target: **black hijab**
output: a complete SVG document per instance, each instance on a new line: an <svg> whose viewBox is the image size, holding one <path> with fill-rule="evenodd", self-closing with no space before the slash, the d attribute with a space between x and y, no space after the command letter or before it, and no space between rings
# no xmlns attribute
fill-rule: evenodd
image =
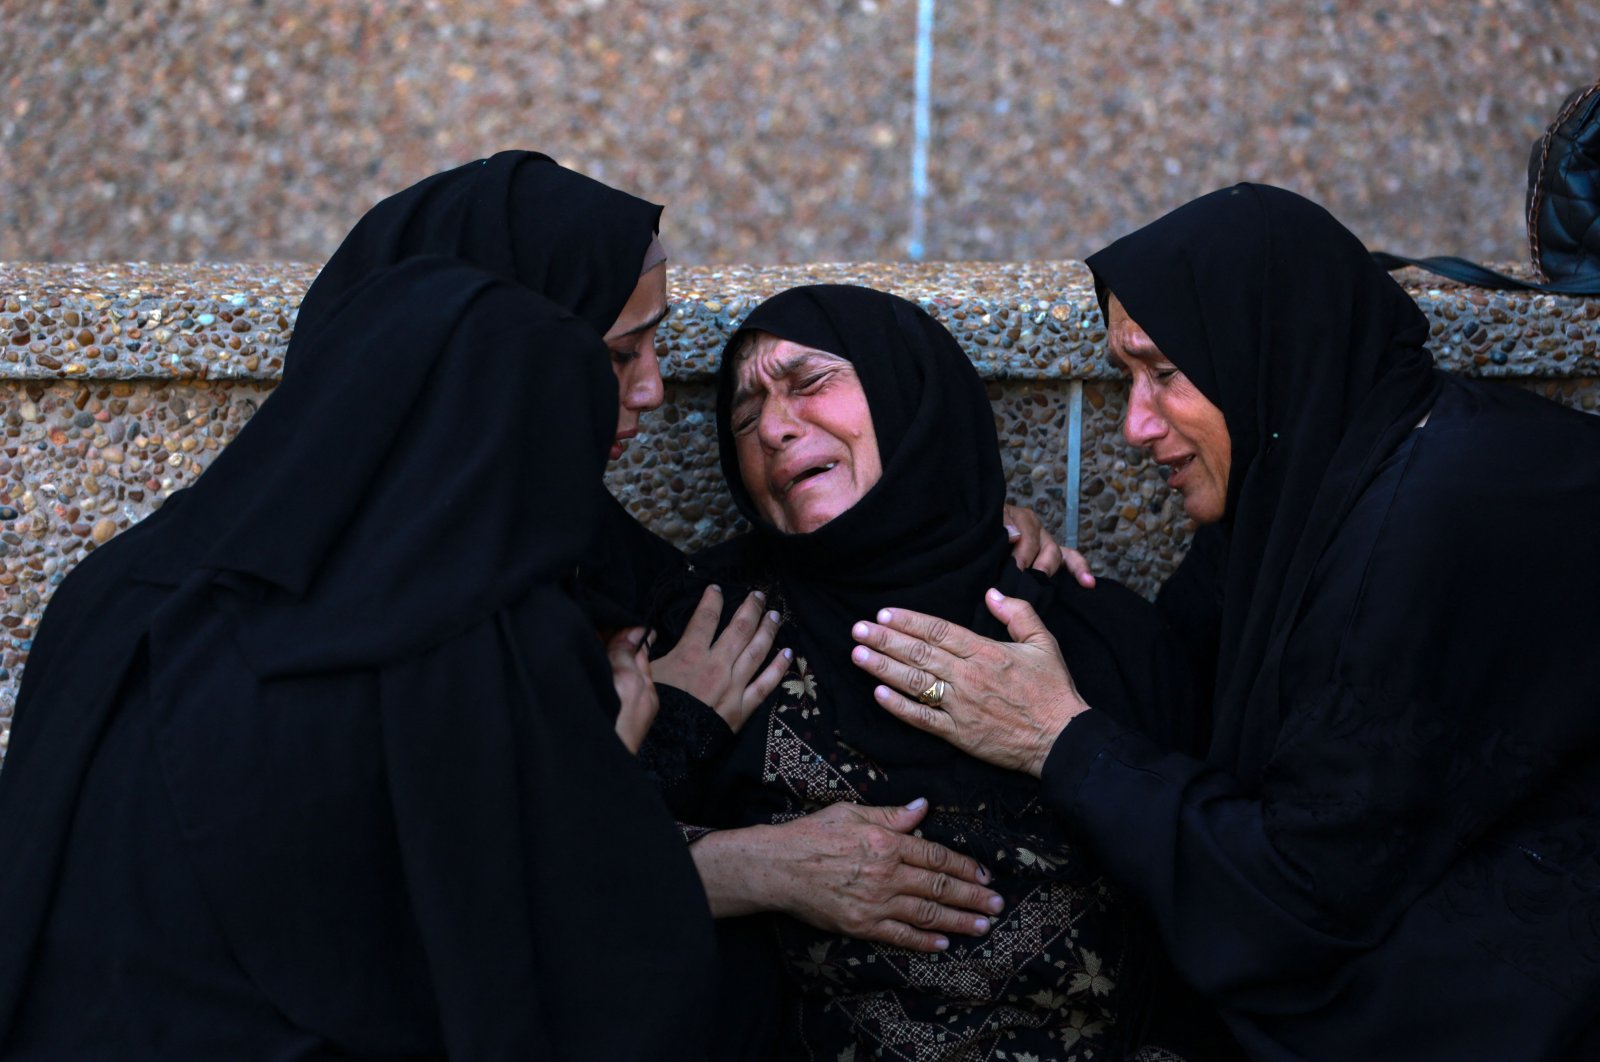
<svg viewBox="0 0 1600 1062"><path fill-rule="evenodd" d="M544 295L605 335L636 286L663 208L564 168L543 154L511 149L430 177L374 205L355 226L317 276L302 300L284 370L286 379L298 369L301 344L312 337L344 296L373 272L414 255L439 255L464 261ZM581 586L587 611L599 626L615 629L637 621L641 603L653 582L682 563L677 550L634 520L598 481L593 489L600 516L582 564Z"/></svg>
<svg viewBox="0 0 1600 1062"><path fill-rule="evenodd" d="M1211 759L1247 780L1255 777L1277 731L1277 675L1283 644L1322 550L1383 459L1430 409L1441 384L1427 348L1428 322L1414 302L1386 272L1376 267L1360 241L1319 206L1280 188L1243 184L1203 196L1089 257L1102 305L1114 293L1131 317L1224 415L1233 449L1223 533L1222 609L1215 688L1217 709Z"/></svg>
<svg viewBox="0 0 1600 1062"><path fill-rule="evenodd" d="M117 684L145 647L159 768L215 916L251 979L294 1024L348 1044L386 1035L396 996L353 1007L347 957L396 952L385 976L401 978L425 955L426 1013L451 1054L571 1052L693 1054L693 1011L705 1005L710 928L698 882L664 808L609 729L617 704L598 639L574 604L569 579L600 518L592 503L615 425L616 386L594 327L551 300L456 260L415 256L360 279L312 332L297 334L292 367L277 390L199 480L150 519L95 553L66 580L43 620L19 701L11 758L0 782L0 838L16 853L0 879L9 952L0 956L0 1020L16 1005L85 777L110 719L127 703ZM653 983L624 1024L609 1020L616 1001L639 976Z"/></svg>
<svg viewBox="0 0 1600 1062"><path fill-rule="evenodd" d="M345 295L375 271L415 255L437 255L464 261L537 292L566 308L603 336L615 320L636 285L647 250L658 227L662 208L565 168L543 154L510 149L435 175L377 203L361 218L322 269L300 303L294 336L312 336ZM284 368L289 372L296 360L293 346Z"/></svg>
<svg viewBox="0 0 1600 1062"><path fill-rule="evenodd" d="M948 331L915 304L883 292L843 284L793 288L766 301L751 312L725 348L719 378L717 417L723 472L738 509L753 524L749 542L765 570L777 575L786 602L813 646L795 646L816 673L819 685L836 705L841 733L870 757L903 765L945 763L960 757L947 744L903 724L877 706L871 694L875 681L850 663L851 624L891 605L937 615L996 634L981 597L1010 559L1003 526L1004 484L991 408L978 374ZM845 358L854 365L869 406L883 470L880 480L853 507L809 534L785 534L774 529L755 508L741 477L730 420L737 365L731 357L757 331Z"/></svg>

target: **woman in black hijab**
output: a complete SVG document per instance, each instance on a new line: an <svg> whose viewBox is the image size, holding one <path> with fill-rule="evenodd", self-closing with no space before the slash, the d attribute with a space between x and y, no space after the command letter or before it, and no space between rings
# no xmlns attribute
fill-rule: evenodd
<svg viewBox="0 0 1600 1062"><path fill-rule="evenodd" d="M652 239L654 210L591 182L588 223L518 247L521 284L453 258L409 257L308 297L276 392L192 488L85 560L60 587L42 623L23 683L0 798L0 1045L6 1057L446 1057L694 1058L701 1054L711 978L711 934L703 894L664 809L611 730L618 705L602 645L575 598L574 574L601 518L596 489L617 427L617 391L600 334L625 307ZM586 179L552 172L554 209Z"/></svg>
<svg viewBox="0 0 1600 1062"><path fill-rule="evenodd" d="M1008 1057L1117 1057L1142 1031L1150 966L1131 907L1058 828L1031 781L981 763L881 712L871 700L872 683L850 664L852 620L894 601L999 634L980 614L983 588L997 584L1034 603L1066 645L1080 680L1111 711L1133 721L1141 687L1152 681L1153 647L1138 640L1146 603L1112 583L1093 590L1016 569L999 523L1005 490L991 408L982 383L951 335L917 306L885 293L841 285L785 291L754 310L726 348L719 378L718 427L724 473L751 533L695 558L701 578L762 589L785 619L780 638L797 653L785 683L745 725L680 817L717 828L691 845L718 916L775 910L779 948L797 1006L785 1049L800 1057L831 1057L852 1048L931 1058L1002 1049ZM812 875L817 824L853 821L871 808L899 806L921 837L961 854L941 866L904 867L910 896L887 923L850 923L823 909ZM843 854L860 868L873 863L862 848ZM681 595L680 614L696 597L692 586Z"/></svg>
<svg viewBox="0 0 1600 1062"><path fill-rule="evenodd" d="M1600 979L1600 721L1588 662L1600 637L1600 573L1580 545L1600 520L1600 421L1503 386L1458 379L1433 369L1426 318L1348 231L1319 207L1280 189L1243 185L1199 199L1089 258L1108 317L1108 344L1133 377L1126 433L1165 464L1203 530L1161 601L1213 683L1206 751L1190 756L1111 717L1039 647L1030 679L994 670L1013 650L957 631L907 668L927 623L912 615L866 630L869 672L904 692L933 674L952 690L937 712L884 688L879 699L892 713L994 761L1042 776L1044 794L1124 886L1146 903L1180 972L1214 1004L1253 1058L1549 1058L1594 1055ZM1019 602L995 603L1015 636L1036 626Z"/></svg>

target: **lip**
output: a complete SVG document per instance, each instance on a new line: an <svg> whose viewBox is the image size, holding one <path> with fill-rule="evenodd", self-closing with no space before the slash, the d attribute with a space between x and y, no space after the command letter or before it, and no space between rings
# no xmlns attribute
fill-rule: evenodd
<svg viewBox="0 0 1600 1062"><path fill-rule="evenodd" d="M835 471L841 463L838 458L826 458L787 462L768 479L775 497L784 498ZM795 483L795 478L810 469L828 465L833 465L824 471Z"/></svg>
<svg viewBox="0 0 1600 1062"><path fill-rule="evenodd" d="M1170 470L1166 482L1169 487L1175 489L1181 489L1184 476L1193 465L1195 454L1178 454L1165 457L1156 457L1157 463L1168 466Z"/></svg>
<svg viewBox="0 0 1600 1062"><path fill-rule="evenodd" d="M637 429L629 429L616 434L610 450L610 460L617 460L627 448L627 442L637 435Z"/></svg>

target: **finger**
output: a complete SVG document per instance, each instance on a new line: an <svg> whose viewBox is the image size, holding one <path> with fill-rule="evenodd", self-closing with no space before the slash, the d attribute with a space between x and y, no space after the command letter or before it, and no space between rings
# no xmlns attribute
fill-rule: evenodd
<svg viewBox="0 0 1600 1062"><path fill-rule="evenodd" d="M712 645L712 651L730 666L757 632L763 620L762 612L766 596L761 590L750 592L736 610L728 624Z"/></svg>
<svg viewBox="0 0 1600 1062"><path fill-rule="evenodd" d="M705 589L691 616L681 640L692 644L710 645L721 619L723 601L721 588L715 584L710 584Z"/></svg>
<svg viewBox="0 0 1600 1062"><path fill-rule="evenodd" d="M958 662L956 656L923 640L900 632L890 627L861 621L852 626L852 635L860 644L895 660L909 667L916 668L948 681L954 677ZM933 679L929 680L912 693L925 689Z"/></svg>
<svg viewBox="0 0 1600 1062"><path fill-rule="evenodd" d="M607 651L613 670L634 670L634 658L637 651L643 647L646 631L643 627L625 628L612 636L607 642Z"/></svg>
<svg viewBox="0 0 1600 1062"><path fill-rule="evenodd" d="M950 946L947 935L916 928L901 921L885 919L860 934L862 939L879 942L911 951L930 954L945 951Z"/></svg>
<svg viewBox="0 0 1600 1062"><path fill-rule="evenodd" d="M985 602L992 615L1005 625L1013 641L1048 648L1053 652L1059 652L1058 644L1030 604L1023 599L1008 597L992 587L986 592Z"/></svg>
<svg viewBox="0 0 1600 1062"><path fill-rule="evenodd" d="M1053 575L1062 568L1063 552L1059 544L1052 537L1044 536L1041 540L1041 545L1037 555L1029 566L1048 575Z"/></svg>
<svg viewBox="0 0 1600 1062"><path fill-rule="evenodd" d="M1093 588L1096 582L1096 578L1083 554L1073 549L1064 549L1062 553L1066 567L1079 584L1087 588Z"/></svg>
<svg viewBox="0 0 1600 1062"><path fill-rule="evenodd" d="M971 883L982 895L964 892L958 897L958 902L976 897L979 902L986 905L994 894L980 887L989 881L988 871L974 859L938 843L921 837L909 836L898 854L902 863L919 875L930 874L964 884ZM941 899L938 893L920 893Z"/></svg>
<svg viewBox="0 0 1600 1062"><path fill-rule="evenodd" d="M754 633L731 667L731 686L742 687L748 684L753 676L767 659L776 637L779 625L779 614L770 610L762 616Z"/></svg>
<svg viewBox="0 0 1600 1062"><path fill-rule="evenodd" d="M935 684L937 677L929 672L902 663L889 656L877 652L862 645L858 645L851 651L851 660L859 668L880 681L913 696L927 690Z"/></svg>
<svg viewBox="0 0 1600 1062"><path fill-rule="evenodd" d="M992 915L958 908L920 895L900 894L883 905L884 913L889 919L901 922L920 930L942 934L954 933L971 936L978 936L988 932L993 922Z"/></svg>
<svg viewBox="0 0 1600 1062"><path fill-rule="evenodd" d="M1011 548L1011 555L1019 568L1025 569L1035 564L1039 545L1037 539L1026 537L1017 526L1008 523L1005 527Z"/></svg>
<svg viewBox="0 0 1600 1062"><path fill-rule="evenodd" d="M955 723L947 712L927 706L913 700L885 685L880 685L874 688L874 698L879 705L903 722L950 741L955 731Z"/></svg>
<svg viewBox="0 0 1600 1062"><path fill-rule="evenodd" d="M746 716L761 704L778 686L793 660L793 649L785 648L775 655L772 661L746 686L742 699Z"/></svg>
<svg viewBox="0 0 1600 1062"><path fill-rule="evenodd" d="M875 618L877 623L944 650L953 656L963 658L972 656L987 640L967 629L942 618L906 609L886 608L879 611Z"/></svg>
<svg viewBox="0 0 1600 1062"><path fill-rule="evenodd" d="M925 798L919 797L902 806L833 805L848 808L857 817L864 821L876 824L898 833L909 834L925 817L930 806Z"/></svg>

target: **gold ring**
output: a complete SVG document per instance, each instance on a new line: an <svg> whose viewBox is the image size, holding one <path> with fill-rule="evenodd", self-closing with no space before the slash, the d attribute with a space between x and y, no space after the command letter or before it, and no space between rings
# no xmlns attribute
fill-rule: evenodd
<svg viewBox="0 0 1600 1062"><path fill-rule="evenodd" d="M929 687L917 695L916 699L924 705L931 707L937 707L941 704L948 689L947 684L942 680L936 679Z"/></svg>

